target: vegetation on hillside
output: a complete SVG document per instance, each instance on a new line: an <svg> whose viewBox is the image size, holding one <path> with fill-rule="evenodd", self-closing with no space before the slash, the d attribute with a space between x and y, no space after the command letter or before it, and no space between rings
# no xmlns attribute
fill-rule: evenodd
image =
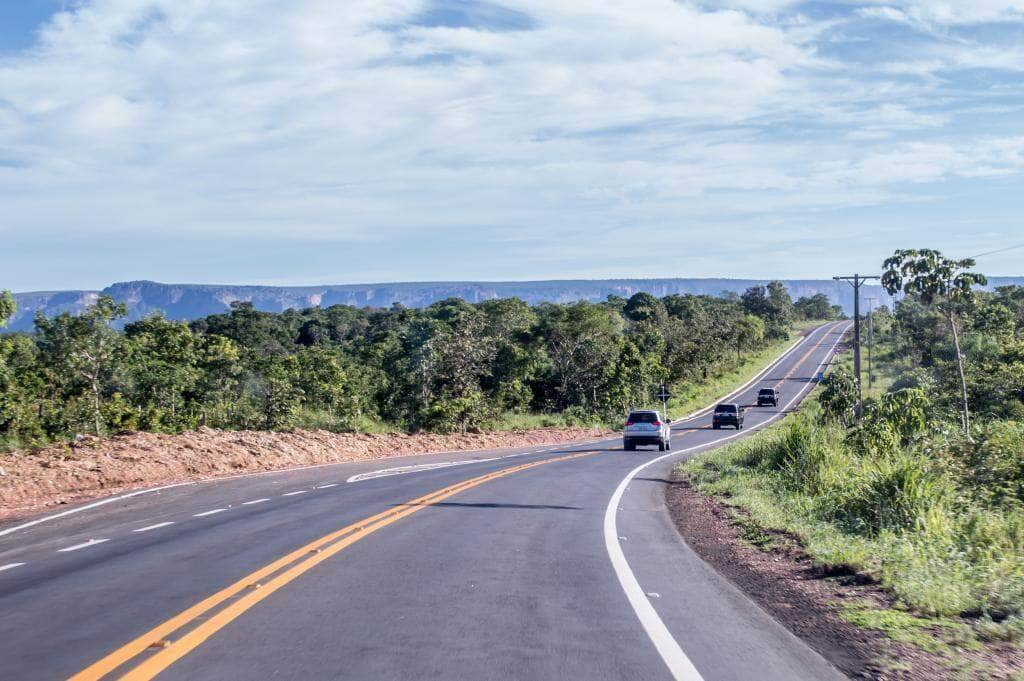
<svg viewBox="0 0 1024 681"><path fill-rule="evenodd" d="M894 593L906 608L936 618L959 616L975 618L975 636L1024 641L1024 287L1008 286L990 293L965 287L922 295L922 289L904 288L908 295L893 310L879 309L874 314L876 389L868 393L862 421L855 418L856 383L846 364L830 371L811 406L779 426L685 465L698 488L728 498L728 503L745 508L759 525L795 533L819 564L873 576Z"/></svg>
<svg viewBox="0 0 1024 681"><path fill-rule="evenodd" d="M183 324L156 314L116 329L127 310L109 297L101 297L80 315L37 316L34 334L0 335L0 443L8 448L37 444L82 433L102 434L134 430L175 432L203 425L225 429L319 427L335 430L400 429L451 432L475 428L617 421L630 406L649 404L662 381L686 391L715 379L787 337L792 324L803 317L835 314L827 299L792 301L783 285L750 288L743 296L653 296L645 293L594 303L528 305L514 297L473 304L451 298L421 309L336 306L272 313L257 311L250 303L234 302L230 311Z"/></svg>

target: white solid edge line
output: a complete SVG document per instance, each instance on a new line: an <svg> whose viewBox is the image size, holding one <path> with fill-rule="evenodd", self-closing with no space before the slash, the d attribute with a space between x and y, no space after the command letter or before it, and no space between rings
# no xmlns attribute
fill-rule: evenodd
<svg viewBox="0 0 1024 681"><path fill-rule="evenodd" d="M252 505L261 503L266 502L270 500L269 498L260 498L253 500L247 501L242 503L242 505Z"/></svg>
<svg viewBox="0 0 1024 681"><path fill-rule="evenodd" d="M219 508L199 513L193 514L193 517L203 517L208 516L222 512L226 511L228 508Z"/></svg>
<svg viewBox="0 0 1024 681"><path fill-rule="evenodd" d="M89 547L109 541L110 540L105 538L103 539L91 539L85 542L58 550L58 552L70 552Z"/></svg>
<svg viewBox="0 0 1024 681"><path fill-rule="evenodd" d="M625 490L634 477L645 468L670 457L718 444L755 431L784 416L787 409L804 395L815 383L809 381L786 405L782 410L748 430L739 432L715 441L672 452L655 458L636 467L624 477L612 495L606 508L603 525L605 544L610 560L624 592L640 622L676 681L703 681L702 677L670 632L647 597L626 559L620 543L617 527L617 511ZM815 372L816 375L829 360L844 335L845 329L829 350ZM768 367L771 368L786 355L788 351Z"/></svg>
<svg viewBox="0 0 1024 681"><path fill-rule="evenodd" d="M142 495L182 486L196 484L195 482L190 481L134 491L129 493L104 499L79 507L40 518L9 528L0 531L0 537L9 534L46 522L96 508L108 504Z"/></svg>
<svg viewBox="0 0 1024 681"><path fill-rule="evenodd" d="M144 532L168 526L175 524L174 521L167 521L132 530L133 532L138 533Z"/></svg>
<svg viewBox="0 0 1024 681"><path fill-rule="evenodd" d="M27 563L21 562L16 562L0 566L0 572L8 570L25 565Z"/></svg>

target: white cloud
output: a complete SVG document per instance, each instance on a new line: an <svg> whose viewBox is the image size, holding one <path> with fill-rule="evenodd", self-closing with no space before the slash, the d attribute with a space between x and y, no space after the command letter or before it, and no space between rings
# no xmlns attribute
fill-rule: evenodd
<svg viewBox="0 0 1024 681"><path fill-rule="evenodd" d="M822 56L822 35L838 24L809 19L787 2L773 0L702 4L659 0L596 4L582 0L509 0L504 5L533 19L533 31L415 25L424 1L334 0L96 0L54 18L32 50L0 61L0 192L7 216L0 231L130 230L386 240L431 230L442 240L456 227L483 226L500 238L621 225L643 227L709 219L749 220L752 215L913 200L907 186L1023 171L1019 137L954 131L943 83L899 80L978 60L1012 69L1015 54L995 45L906 62L889 59L866 68ZM937 2L892 2L864 10L889 21L967 21L968 13ZM1017 4L988 2L968 16L1010 17Z"/></svg>
<svg viewBox="0 0 1024 681"><path fill-rule="evenodd" d="M908 15L921 20L942 24L964 24L984 22L1017 21L1024 17L1024 0L907 0L900 4Z"/></svg>

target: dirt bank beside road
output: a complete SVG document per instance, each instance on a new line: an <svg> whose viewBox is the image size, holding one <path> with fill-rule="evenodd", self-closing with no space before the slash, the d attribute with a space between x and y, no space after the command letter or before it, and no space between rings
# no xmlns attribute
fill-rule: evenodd
<svg viewBox="0 0 1024 681"><path fill-rule="evenodd" d="M251 472L278 470L316 464L381 459L410 455L564 443L610 436L612 431L588 428L557 428L501 432L458 434L342 434L323 431L268 432L260 431L221 431L204 428L196 431L170 435L139 432L102 439L87 439L73 446L55 445L33 452L19 451L0 455L0 519L11 519L32 514L60 505L118 493L125 490Z"/></svg>

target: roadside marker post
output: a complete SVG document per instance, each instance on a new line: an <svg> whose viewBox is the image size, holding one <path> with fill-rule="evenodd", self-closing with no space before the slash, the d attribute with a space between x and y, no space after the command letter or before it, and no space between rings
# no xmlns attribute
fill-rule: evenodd
<svg viewBox="0 0 1024 681"><path fill-rule="evenodd" d="M664 418L668 419L667 408L667 401L672 395L668 390L666 384L661 384L659 392L657 396L662 402L663 406L662 414Z"/></svg>

